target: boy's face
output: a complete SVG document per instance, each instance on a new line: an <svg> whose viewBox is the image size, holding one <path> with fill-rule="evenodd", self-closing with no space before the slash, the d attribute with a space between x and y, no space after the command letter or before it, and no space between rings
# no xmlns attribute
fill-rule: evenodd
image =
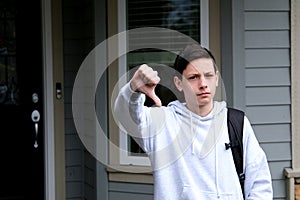
<svg viewBox="0 0 300 200"><path fill-rule="evenodd" d="M219 75L218 71L215 71L214 66L212 59L208 58L200 58L190 62L185 69L182 74L182 81L175 77L174 81L177 88L184 93L185 100L189 109L193 110L196 108L206 107L207 106L212 108L213 104L213 100L216 90L217 85L218 87L218 79Z"/></svg>

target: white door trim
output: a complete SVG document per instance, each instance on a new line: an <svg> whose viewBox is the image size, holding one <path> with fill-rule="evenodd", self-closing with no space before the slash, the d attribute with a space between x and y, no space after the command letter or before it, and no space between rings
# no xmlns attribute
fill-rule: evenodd
<svg viewBox="0 0 300 200"><path fill-rule="evenodd" d="M51 4L51 0L42 0L42 34L43 42L42 40L43 52L43 64L44 98L44 139L45 173L45 200L51 200L55 199L55 153L54 134L54 119L53 88L53 66L52 43L52 35Z"/></svg>

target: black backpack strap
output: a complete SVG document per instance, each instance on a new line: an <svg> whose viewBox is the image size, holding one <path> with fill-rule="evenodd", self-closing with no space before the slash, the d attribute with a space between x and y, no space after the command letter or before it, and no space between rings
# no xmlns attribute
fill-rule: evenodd
<svg viewBox="0 0 300 200"><path fill-rule="evenodd" d="M231 148L234 161L236 169L238 175L242 190L244 196L244 187L245 175L243 169L243 136L244 116L244 112L233 108L228 108L228 112L227 117L228 117L227 122L229 136L230 142L229 144L225 143L225 148L227 149Z"/></svg>

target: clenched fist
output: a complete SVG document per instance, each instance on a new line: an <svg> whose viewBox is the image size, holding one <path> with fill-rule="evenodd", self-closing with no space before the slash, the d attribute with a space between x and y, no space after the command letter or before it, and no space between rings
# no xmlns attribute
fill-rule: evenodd
<svg viewBox="0 0 300 200"><path fill-rule="evenodd" d="M157 106L162 106L161 101L157 95L155 93L155 88L160 81L157 71L154 71L152 68L145 64L144 64L140 66L133 76L130 82L131 89L134 91L143 93L149 97L154 101Z"/></svg>

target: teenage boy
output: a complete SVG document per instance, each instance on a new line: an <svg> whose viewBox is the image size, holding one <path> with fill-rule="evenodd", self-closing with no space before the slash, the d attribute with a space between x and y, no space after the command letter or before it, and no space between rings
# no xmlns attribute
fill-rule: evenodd
<svg viewBox="0 0 300 200"><path fill-rule="evenodd" d="M159 74L146 64L141 65L134 74L132 78L121 90L115 102L115 113L122 126L131 133L134 138L141 147L149 156L153 168L154 184L154 200L178 200L189 199L193 200L206 199L250 199L269 200L273 199L271 177L266 157L255 136L249 121L245 115L244 119L243 140L245 181L244 186L245 198L242 192L231 151L231 149L226 149L224 144L229 142L227 123L227 107L224 101L218 102L213 100L219 83L219 72L211 52L198 44L189 45L177 56L174 67L181 76L174 76L174 83L176 87L184 96L185 102L174 101L165 106L161 106L161 101L155 93L155 88L160 81ZM144 107L145 95L151 98L157 106L153 107Z"/></svg>

